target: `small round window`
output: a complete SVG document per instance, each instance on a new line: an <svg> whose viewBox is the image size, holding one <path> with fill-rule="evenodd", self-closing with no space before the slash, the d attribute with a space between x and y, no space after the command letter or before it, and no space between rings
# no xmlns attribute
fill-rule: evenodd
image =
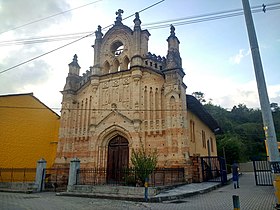
<svg viewBox="0 0 280 210"><path fill-rule="evenodd" d="M112 53L116 56L122 55L120 54L123 52L124 46L122 42L118 41L116 42L114 42L111 47Z"/></svg>

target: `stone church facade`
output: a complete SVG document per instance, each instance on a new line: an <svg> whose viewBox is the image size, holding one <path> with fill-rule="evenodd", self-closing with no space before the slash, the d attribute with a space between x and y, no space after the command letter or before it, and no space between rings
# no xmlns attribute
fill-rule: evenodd
<svg viewBox="0 0 280 210"><path fill-rule="evenodd" d="M76 157L80 159L82 167L113 169L118 169L131 166L130 160L132 149L138 149L142 144L147 151L157 149L158 157L158 167L170 168L177 167L185 168L189 172L191 168L190 157L196 154L205 155L217 155L214 130L218 128L213 119L193 96L186 96L186 86L183 81L184 74L179 48L180 41L175 34L175 28L171 25L169 37L167 39L167 53L166 57L157 56L148 52L148 44L150 33L146 30L141 30L141 21L137 12L135 16L133 30L122 23L122 10L118 10L115 24L103 35L100 25L95 33L94 54L94 64L87 72L80 76L80 68L76 54L69 66L69 71L63 91L60 132L60 138L57 150L56 165L68 164L71 158ZM192 103L188 103L188 97Z"/></svg>

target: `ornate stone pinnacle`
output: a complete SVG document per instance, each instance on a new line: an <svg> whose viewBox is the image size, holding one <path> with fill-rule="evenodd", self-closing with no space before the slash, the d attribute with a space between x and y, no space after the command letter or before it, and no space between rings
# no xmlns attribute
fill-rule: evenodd
<svg viewBox="0 0 280 210"><path fill-rule="evenodd" d="M78 59L77 61L78 56L75 54L73 57L73 59L71 63L69 65L78 67L79 69L80 67L78 63Z"/></svg>
<svg viewBox="0 0 280 210"><path fill-rule="evenodd" d="M96 32L95 31L96 38L102 38L103 35L101 31L101 27L99 24Z"/></svg>
<svg viewBox="0 0 280 210"><path fill-rule="evenodd" d="M139 19L139 14L137 11L135 14L135 19L133 21L135 24L134 28L135 27L136 28L140 28L141 22L140 17Z"/></svg>

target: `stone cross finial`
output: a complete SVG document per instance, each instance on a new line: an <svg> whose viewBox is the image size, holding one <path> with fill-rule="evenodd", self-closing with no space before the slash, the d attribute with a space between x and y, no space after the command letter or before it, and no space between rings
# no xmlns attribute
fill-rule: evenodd
<svg viewBox="0 0 280 210"><path fill-rule="evenodd" d="M115 12L117 13L115 13L117 16L116 20L121 22L122 20L122 13L123 13L125 12L121 9L117 9L119 10Z"/></svg>
<svg viewBox="0 0 280 210"><path fill-rule="evenodd" d="M175 28L171 23L170 28L170 36L175 36Z"/></svg>
<svg viewBox="0 0 280 210"><path fill-rule="evenodd" d="M137 11L135 14L135 19L139 19L139 13Z"/></svg>
<svg viewBox="0 0 280 210"><path fill-rule="evenodd" d="M73 62L77 62L78 55L77 57L76 53L73 57Z"/></svg>

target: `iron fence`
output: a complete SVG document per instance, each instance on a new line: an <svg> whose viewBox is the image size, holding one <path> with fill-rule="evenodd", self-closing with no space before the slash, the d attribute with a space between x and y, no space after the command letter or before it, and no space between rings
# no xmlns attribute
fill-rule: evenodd
<svg viewBox="0 0 280 210"><path fill-rule="evenodd" d="M224 158L215 156L211 157L212 156L209 156L205 157L201 157L202 174L203 180L203 181L214 182L220 182L224 185L227 181L227 177L226 164Z"/></svg>
<svg viewBox="0 0 280 210"><path fill-rule="evenodd" d="M44 180L45 185L44 190L47 191L51 190L58 191L62 191L67 189L69 174L69 168L46 168L48 169L44 169L45 177L45 182Z"/></svg>
<svg viewBox="0 0 280 210"><path fill-rule="evenodd" d="M28 182L35 182L36 174L36 168L0 168L0 182L21 182L25 183Z"/></svg>
<svg viewBox="0 0 280 210"><path fill-rule="evenodd" d="M269 161L265 160L256 160L256 158L253 162L254 172L256 185L261 186L272 186L273 184L272 173L271 169L271 165Z"/></svg>
<svg viewBox="0 0 280 210"><path fill-rule="evenodd" d="M146 171L136 170L132 168L120 170L109 171L103 168L94 168L88 169L79 169L77 172L77 185L113 185L136 186L143 186L144 183L140 180L140 174L142 174ZM158 186L164 186L175 185L185 183L184 168L158 168L151 172L149 176L149 186L155 187ZM114 179L110 178L114 176Z"/></svg>

